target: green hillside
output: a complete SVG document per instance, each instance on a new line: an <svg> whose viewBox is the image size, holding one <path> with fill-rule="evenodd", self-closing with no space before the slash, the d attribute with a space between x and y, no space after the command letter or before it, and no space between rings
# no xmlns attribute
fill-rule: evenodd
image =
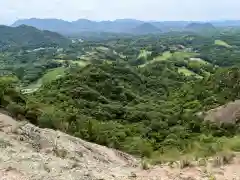
<svg viewBox="0 0 240 180"><path fill-rule="evenodd" d="M66 46L70 44L70 40L57 33L52 32L48 31L41 31L33 27L23 25L18 27L13 27L3 26L4 25L0 26L0 42L1 48L0 50L12 49L17 48L29 48L33 49L43 47L41 48L47 47Z"/></svg>
<svg viewBox="0 0 240 180"><path fill-rule="evenodd" d="M138 35L120 34L116 36L97 38L92 37L91 40L82 40L74 39L72 43L66 46L59 46L42 48L38 45L37 49L32 49L16 37L14 46L19 48L6 49L0 53L1 74L0 83L1 88L0 99L1 107L20 120L27 120L41 127L60 130L85 140L121 150L143 158L148 158L155 163L163 163L170 158L177 159L183 157L190 156L195 158L211 156L223 151L239 151L239 145L234 145L238 140L240 130L238 124L217 124L213 122L204 121L199 114L229 102L240 98L239 91L240 67L240 42L238 30L225 33L219 33L213 34L193 32L173 32L158 34ZM49 45L49 40L45 35L43 41ZM26 44L31 44L33 40L26 38ZM42 39L35 38L38 43ZM223 42L227 43L231 48L227 47ZM5 40L10 38L4 35Z"/></svg>
<svg viewBox="0 0 240 180"><path fill-rule="evenodd" d="M189 153L194 153L198 152L199 156L209 156L222 149L220 148L210 152L208 144L215 145L217 140L224 136L229 136L233 134L237 131L233 126L230 132L223 126L219 127L206 124L200 119L194 116L194 113L201 111L225 102L224 97L231 95L232 98L238 98L236 91L238 87L233 88L229 83L226 87L226 91L220 91L218 87L222 81L230 71L219 72L211 78L207 80L194 80L178 73L178 69L166 62L149 65L139 69L131 68L121 64L115 64L89 65L82 69L77 68L72 70L63 77L43 86L39 91L30 96L38 106L42 110L35 123L42 127L49 127L62 130L74 135L96 143L123 150L133 154L140 154L144 156L153 158L157 154L162 154L161 157L166 158L170 152ZM233 69L232 73L240 73L239 69ZM202 140L203 136L209 141ZM231 84L236 82L232 79Z"/></svg>

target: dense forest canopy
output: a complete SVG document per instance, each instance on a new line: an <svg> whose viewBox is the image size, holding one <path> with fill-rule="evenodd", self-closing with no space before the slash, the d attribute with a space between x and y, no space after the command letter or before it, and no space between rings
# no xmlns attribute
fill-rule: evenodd
<svg viewBox="0 0 240 180"><path fill-rule="evenodd" d="M240 55L240 41L239 30L224 30L220 28L213 34L200 25L200 31L182 32L171 32L159 34L135 35L104 33L82 39L68 39L55 33L38 30L34 28L22 26L0 33L0 42L5 43L3 47L15 47L13 48L3 48L0 54L1 72L0 84L1 88L1 107L9 112L20 120L26 119L40 127L58 129L80 138L110 147L119 149L135 155L156 159L171 153L180 155L197 153L198 156L208 156L224 149L225 140L230 139L239 134L239 123L232 124L228 123L221 124L205 121L199 114L229 102L239 99ZM199 29L199 25L194 24L193 27ZM239 148L231 145L232 150ZM21 28L25 28L23 37ZM207 24L202 26L213 27ZM44 46L38 43L43 42ZM53 46L53 42L58 44Z"/></svg>

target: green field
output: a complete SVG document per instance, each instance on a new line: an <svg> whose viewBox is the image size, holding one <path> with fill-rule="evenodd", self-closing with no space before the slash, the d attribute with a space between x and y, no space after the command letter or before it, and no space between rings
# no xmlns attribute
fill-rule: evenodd
<svg viewBox="0 0 240 180"><path fill-rule="evenodd" d="M109 49L109 48L102 46L100 46L98 47L95 48L102 51L108 51Z"/></svg>
<svg viewBox="0 0 240 180"><path fill-rule="evenodd" d="M36 91L37 89L41 87L42 84L48 83L52 81L57 79L60 75L61 76L65 74L65 69L64 67L60 67L58 68L52 69L48 71L39 79L35 82L31 84L25 88L23 90L29 93Z"/></svg>
<svg viewBox="0 0 240 180"><path fill-rule="evenodd" d="M178 68L178 72L184 74L186 76L191 76L196 74L184 67L180 67L182 68Z"/></svg>
<svg viewBox="0 0 240 180"><path fill-rule="evenodd" d="M154 63L159 61L163 61L167 60L172 57L172 55L170 51L167 51L165 52L161 55L158 56L152 60L147 62L147 63L144 64L139 67L143 67L149 64Z"/></svg>
<svg viewBox="0 0 240 180"><path fill-rule="evenodd" d="M151 55L152 52L144 50L141 50L139 55L138 58L140 58L144 57L146 60L148 56Z"/></svg>
<svg viewBox="0 0 240 180"><path fill-rule="evenodd" d="M178 68L178 72L185 75L186 76L194 76L198 78L202 78L202 76L200 76L197 74L191 71L185 67L180 67L182 68Z"/></svg>
<svg viewBox="0 0 240 180"><path fill-rule="evenodd" d="M17 82L20 80L14 75L9 75L7 76L0 76L0 81L2 82L6 81L4 82Z"/></svg>
<svg viewBox="0 0 240 180"><path fill-rule="evenodd" d="M223 46L229 48L233 47L224 41L220 40L215 40L214 44L216 45Z"/></svg>
<svg viewBox="0 0 240 180"><path fill-rule="evenodd" d="M154 63L160 61L165 61L170 59L171 58L176 58L178 60L183 60L185 58L192 58L198 55L198 53L192 52L188 52L180 51L172 53L170 51L167 51L163 52L163 53L152 60L140 66L141 67L143 67L147 65L148 64Z"/></svg>
<svg viewBox="0 0 240 180"><path fill-rule="evenodd" d="M57 68L50 70L45 73L41 79L41 80L43 84L48 83L56 79L60 76L64 75L65 73L65 69L64 67L61 67Z"/></svg>
<svg viewBox="0 0 240 180"><path fill-rule="evenodd" d="M173 55L173 57L177 59L182 60L186 58L193 58L199 54L194 52L189 52L179 51L178 52L174 52Z"/></svg>
<svg viewBox="0 0 240 180"><path fill-rule="evenodd" d="M165 51L161 56L157 56L153 61L160 61L167 60L173 57L174 58L181 60L183 60L185 58L191 58L196 56L197 55L199 54L192 52L188 52L180 51L172 53L169 51Z"/></svg>
<svg viewBox="0 0 240 180"><path fill-rule="evenodd" d="M162 61L167 60L172 57L172 53L170 51L166 51L161 55L156 57L153 61Z"/></svg>
<svg viewBox="0 0 240 180"><path fill-rule="evenodd" d="M208 62L200 58L190 58L190 61L200 62L198 63L202 64L210 64Z"/></svg>
<svg viewBox="0 0 240 180"><path fill-rule="evenodd" d="M85 65L90 64L88 62L80 60L75 61L73 60L55 60L56 62L63 63L68 62L72 64L76 64L82 67L87 66Z"/></svg>

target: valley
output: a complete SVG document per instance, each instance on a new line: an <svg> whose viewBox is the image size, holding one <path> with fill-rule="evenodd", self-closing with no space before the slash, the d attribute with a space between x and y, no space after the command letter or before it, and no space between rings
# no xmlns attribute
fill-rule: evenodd
<svg viewBox="0 0 240 180"><path fill-rule="evenodd" d="M120 32L116 34L112 32L87 32L84 39L71 37L25 25L14 27L0 26L0 92L1 109L7 112L14 118L21 122L27 122L42 129L46 128L62 132L83 140L127 153L140 161L143 167L163 165L169 163L180 162L188 167L190 162L198 162L203 159L208 160L221 154L222 158L240 152L239 140L240 132L239 119L240 107L238 103L240 96L240 32L238 28L232 30L216 27L208 23L196 23L186 24L178 31L161 31L160 27L155 28L149 23L142 24L138 22L135 27L131 26L136 32L132 33Z"/></svg>

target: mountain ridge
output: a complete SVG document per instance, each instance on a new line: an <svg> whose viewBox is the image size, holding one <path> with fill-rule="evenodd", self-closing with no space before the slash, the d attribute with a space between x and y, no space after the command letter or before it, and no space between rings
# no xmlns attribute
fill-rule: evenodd
<svg viewBox="0 0 240 180"><path fill-rule="evenodd" d="M23 24L35 27L42 30L48 30L60 33L66 35L79 33L88 31L89 32L113 32L117 33L124 32L130 32L128 31L143 23L140 21L136 21L130 20L124 21L126 20L106 21L99 21L99 22L86 19L79 19L75 21L70 22L62 20L56 19L42 19L30 18L32 19L27 19L19 20L12 24L13 28Z"/></svg>
<svg viewBox="0 0 240 180"><path fill-rule="evenodd" d="M182 31L188 25L192 23L210 23L214 25L212 26L219 27L235 27L240 26L240 20L216 21L159 21L145 21L134 19L127 18L125 19L107 20L101 21L97 21L86 19L80 19L73 21L68 21L60 19L47 19L32 18L28 19L22 19L18 20L11 25L15 27L23 24L35 27L42 30L48 30L60 33L60 34L67 35L78 34L84 32L99 32L122 33L132 33L133 29L140 25L145 23L149 23L156 27L164 32L173 31Z"/></svg>
<svg viewBox="0 0 240 180"><path fill-rule="evenodd" d="M2 49L6 48L17 47L24 47L28 46L29 47L35 48L46 46L61 46L65 44L67 44L66 45L70 43L70 40L63 36L55 32L52 32L48 30L40 30L32 26L22 25L15 27L13 27L1 25L0 28L0 43L2 47L1 46Z"/></svg>

